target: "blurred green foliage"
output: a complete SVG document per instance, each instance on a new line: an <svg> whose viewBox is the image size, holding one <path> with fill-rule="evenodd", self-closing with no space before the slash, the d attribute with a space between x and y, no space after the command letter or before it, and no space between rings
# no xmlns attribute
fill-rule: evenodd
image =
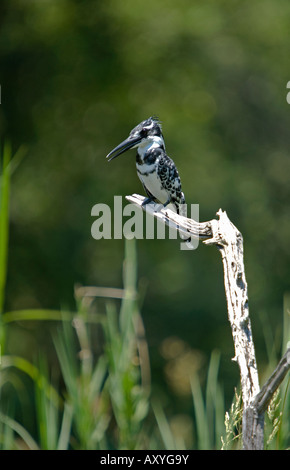
<svg viewBox="0 0 290 470"><path fill-rule="evenodd" d="M251 318L261 382L280 355L283 338L283 302L290 290L290 157L290 107L287 101L290 5L286 0L236 0L229 2L222 0L139 1L97 0L2 0L0 6L0 142L10 142L13 152L25 146L11 180L8 268L4 308L6 312L35 309L43 317L61 309L75 309L74 284L121 287L124 240L93 240L90 231L92 222L91 209L99 201L113 206L113 196L143 191L136 176L133 152L108 165L105 156L141 120L155 114L161 119L168 152L178 166L187 202L200 204L200 220L209 220L221 206L243 234ZM142 311L150 355L153 395L161 396L170 416L190 414L192 409L191 387L184 372L188 357L203 381L212 350L221 351L220 370L228 406L239 378L237 368L230 360L234 353L226 312L221 263L217 251L202 246L190 253L179 251L179 244L171 240L139 240L138 245L140 289L146 291ZM7 325L5 352L31 361L39 351L47 356L51 366L55 365L54 349L47 322L18 322ZM0 295L4 302L5 249L8 233L2 232ZM2 183L5 187L5 154ZM6 208L1 214L1 220L7 216ZM43 414L46 405L41 398Z"/></svg>

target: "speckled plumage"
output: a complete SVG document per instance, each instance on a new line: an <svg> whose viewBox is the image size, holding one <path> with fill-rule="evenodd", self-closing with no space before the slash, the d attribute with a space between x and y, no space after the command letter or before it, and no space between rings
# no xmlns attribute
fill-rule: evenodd
<svg viewBox="0 0 290 470"><path fill-rule="evenodd" d="M150 150L149 149L142 160L137 152L136 163L137 173L142 183L148 197L163 204L169 203L179 214L179 204L184 204L185 202L184 194L181 190L181 181L176 167L172 159L166 155L165 151L161 148L157 148Z"/></svg>

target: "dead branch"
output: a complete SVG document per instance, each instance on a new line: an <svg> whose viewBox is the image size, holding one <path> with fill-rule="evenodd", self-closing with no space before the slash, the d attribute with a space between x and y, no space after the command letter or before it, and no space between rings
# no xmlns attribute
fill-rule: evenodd
<svg viewBox="0 0 290 470"><path fill-rule="evenodd" d="M275 392L282 382L288 372L290 368L290 346L285 353L275 369L272 374L263 386L259 393L256 396L254 400L254 406L259 414L264 413L268 406Z"/></svg>
<svg viewBox="0 0 290 470"><path fill-rule="evenodd" d="M204 223L200 223L188 218L180 216L169 209L160 208L160 204L152 203L142 206L145 197L135 194L125 198L141 208L170 227L176 229L182 234L186 234L198 239L207 245L215 245L221 254L224 272L224 281L228 312L228 318L231 325L235 351L234 361L238 363L240 371L243 405L243 449L264 449L264 411L274 392L282 381L290 367L289 352L283 357L273 374L260 391L257 367L249 313L247 284L245 273L243 251L243 238L241 234L229 219L226 213L220 209L217 214L218 218Z"/></svg>

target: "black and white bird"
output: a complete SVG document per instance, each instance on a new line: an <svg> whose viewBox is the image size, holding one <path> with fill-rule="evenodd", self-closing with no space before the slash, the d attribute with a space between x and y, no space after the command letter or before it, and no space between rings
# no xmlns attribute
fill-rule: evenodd
<svg viewBox="0 0 290 470"><path fill-rule="evenodd" d="M139 124L130 132L129 137L112 150L107 156L110 161L131 148L137 148L136 161L136 167L138 176L143 186L147 196L142 205L144 205L152 201L161 203L164 207L168 206L179 214L184 216L185 202L185 198L181 188L181 183L177 168L174 162L166 153L164 140L160 121L155 117L151 117L143 121Z"/></svg>

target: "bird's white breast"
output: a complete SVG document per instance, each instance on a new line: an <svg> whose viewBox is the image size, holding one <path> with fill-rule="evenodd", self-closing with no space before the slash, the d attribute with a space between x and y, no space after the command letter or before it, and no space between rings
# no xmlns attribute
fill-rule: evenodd
<svg viewBox="0 0 290 470"><path fill-rule="evenodd" d="M141 181L152 195L163 204L167 201L168 197L167 191L162 187L161 182L157 174L155 165L145 165L147 164L140 165L136 164L137 169L137 173Z"/></svg>
<svg viewBox="0 0 290 470"><path fill-rule="evenodd" d="M163 204L167 202L169 194L163 187L160 179L157 173L158 157L154 163L149 164L144 161L145 155L152 150L159 147L165 148L164 141L162 137L156 136L151 136L147 139L146 139L138 145L138 153L142 164L136 162L137 174L142 183L147 189L159 202Z"/></svg>

